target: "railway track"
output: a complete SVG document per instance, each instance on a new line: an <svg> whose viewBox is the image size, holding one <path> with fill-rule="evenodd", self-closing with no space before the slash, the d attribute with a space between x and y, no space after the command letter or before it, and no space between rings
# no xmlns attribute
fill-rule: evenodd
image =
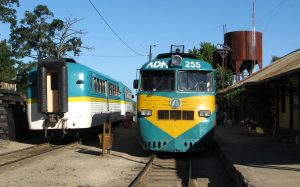
<svg viewBox="0 0 300 187"><path fill-rule="evenodd" d="M182 186L186 187L219 186L234 186L231 179L227 174L219 158L215 152L211 153L212 152L195 155L188 155L174 156L167 158L160 158L154 154L148 162L143 169L139 174L132 182L129 186L133 187L148 186L155 187Z"/></svg>
<svg viewBox="0 0 300 187"><path fill-rule="evenodd" d="M132 183L130 186L134 187L141 186L186 186L190 183L192 183L188 181L191 180L191 168L190 170L192 158L191 157L187 158L175 158L163 159L159 158L155 155L152 156L152 157L146 165L145 167L139 175Z"/></svg>
<svg viewBox="0 0 300 187"><path fill-rule="evenodd" d="M47 143L43 143L45 144L42 144L30 147L23 149L10 152L2 154L0 154L0 167L2 167L8 165L36 156L49 152L65 147L71 144L61 145L52 145Z"/></svg>

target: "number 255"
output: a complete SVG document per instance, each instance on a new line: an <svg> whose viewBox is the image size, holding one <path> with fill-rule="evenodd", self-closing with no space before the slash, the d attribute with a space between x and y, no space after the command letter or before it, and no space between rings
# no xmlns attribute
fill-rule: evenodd
<svg viewBox="0 0 300 187"><path fill-rule="evenodd" d="M186 66L184 67L191 68L200 68L200 63L199 62L187 61Z"/></svg>

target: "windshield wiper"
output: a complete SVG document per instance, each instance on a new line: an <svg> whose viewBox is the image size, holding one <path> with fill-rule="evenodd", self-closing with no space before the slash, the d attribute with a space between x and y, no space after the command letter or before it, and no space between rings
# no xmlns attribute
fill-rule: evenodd
<svg viewBox="0 0 300 187"><path fill-rule="evenodd" d="M147 95L147 97L151 97L156 90L155 87L154 89L150 91Z"/></svg>

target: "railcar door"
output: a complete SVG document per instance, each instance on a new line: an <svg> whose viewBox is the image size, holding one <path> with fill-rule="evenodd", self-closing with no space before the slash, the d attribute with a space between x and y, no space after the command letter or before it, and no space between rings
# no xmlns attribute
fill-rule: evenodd
<svg viewBox="0 0 300 187"><path fill-rule="evenodd" d="M54 70L47 72L47 107L47 111L53 113L57 113L59 112L59 108L58 89L58 72Z"/></svg>

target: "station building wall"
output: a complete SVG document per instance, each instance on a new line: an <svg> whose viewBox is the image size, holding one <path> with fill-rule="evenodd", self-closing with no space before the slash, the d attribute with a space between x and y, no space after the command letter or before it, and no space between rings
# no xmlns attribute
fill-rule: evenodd
<svg viewBox="0 0 300 187"><path fill-rule="evenodd" d="M293 112L293 124L292 128L293 130L297 130L299 129L298 120L299 122L299 117L298 113L299 109L299 104L298 95L299 89L297 85L299 85L298 83L298 79L297 75L293 75L288 77L287 76L287 80L288 84L286 84L286 88L284 90L280 90L279 109L279 127L282 128L286 129L290 129L290 113ZM293 104L292 111L291 112L290 103L290 96L291 98L290 90L291 84L293 88L293 101L292 106Z"/></svg>

